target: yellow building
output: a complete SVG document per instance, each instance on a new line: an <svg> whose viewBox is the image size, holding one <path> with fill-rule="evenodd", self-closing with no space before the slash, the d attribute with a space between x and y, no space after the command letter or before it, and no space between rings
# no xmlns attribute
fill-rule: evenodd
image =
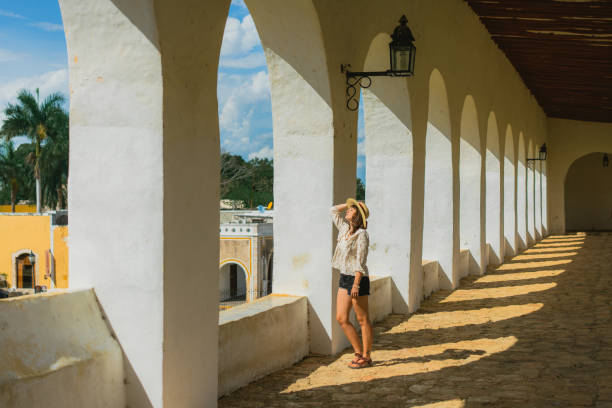
<svg viewBox="0 0 612 408"><path fill-rule="evenodd" d="M6 213L0 214L0 275L4 275L10 288L33 288L37 286L46 286L47 289L68 287L68 234L67 211L59 211L40 214L22 213Z"/></svg>

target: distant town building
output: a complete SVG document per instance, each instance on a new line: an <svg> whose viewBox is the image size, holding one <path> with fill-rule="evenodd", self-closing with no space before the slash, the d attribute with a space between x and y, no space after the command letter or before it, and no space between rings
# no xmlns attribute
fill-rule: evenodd
<svg viewBox="0 0 612 408"><path fill-rule="evenodd" d="M0 213L0 282L0 286L5 286L4 290L8 289L26 293L33 292L36 285L48 289L68 287L68 214L66 210L46 212L41 214L20 212L16 213Z"/></svg>
<svg viewBox="0 0 612 408"><path fill-rule="evenodd" d="M221 211L220 234L219 293L221 308L230 307L234 304L253 300L272 292L273 266L273 211L259 211L243 210L241 211Z"/></svg>

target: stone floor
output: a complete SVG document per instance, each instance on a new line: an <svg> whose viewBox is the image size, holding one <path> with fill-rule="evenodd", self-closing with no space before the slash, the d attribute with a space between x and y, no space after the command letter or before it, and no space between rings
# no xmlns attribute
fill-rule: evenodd
<svg viewBox="0 0 612 408"><path fill-rule="evenodd" d="M612 407L612 233L579 233L575 235L551 236L483 276L465 278L458 290L437 292L424 302L418 312L410 316L392 315L374 327L374 367L353 371L346 366L352 356L349 350L337 357L309 357L294 366L263 378L219 400L220 407L464 407Z"/></svg>

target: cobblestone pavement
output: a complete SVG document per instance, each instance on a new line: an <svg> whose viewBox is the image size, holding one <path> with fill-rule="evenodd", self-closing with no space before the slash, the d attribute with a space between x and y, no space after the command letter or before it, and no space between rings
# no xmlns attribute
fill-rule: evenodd
<svg viewBox="0 0 612 408"><path fill-rule="evenodd" d="M424 302L418 312L412 315L392 315L374 326L374 367L352 371L347 366L352 356L348 348L342 355L333 357L308 357L296 365L263 378L219 400L219 407L453 407L612 407L612 233L579 233L575 235L551 236L483 276L463 279L458 290L437 292Z"/></svg>

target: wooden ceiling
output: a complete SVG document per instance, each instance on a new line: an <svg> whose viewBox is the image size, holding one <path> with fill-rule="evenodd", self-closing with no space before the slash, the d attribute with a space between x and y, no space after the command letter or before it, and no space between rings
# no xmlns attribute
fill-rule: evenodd
<svg viewBox="0 0 612 408"><path fill-rule="evenodd" d="M512 63L547 115L551 117L590 121L612 122L612 0L466 0L490 33L492 38Z"/></svg>

